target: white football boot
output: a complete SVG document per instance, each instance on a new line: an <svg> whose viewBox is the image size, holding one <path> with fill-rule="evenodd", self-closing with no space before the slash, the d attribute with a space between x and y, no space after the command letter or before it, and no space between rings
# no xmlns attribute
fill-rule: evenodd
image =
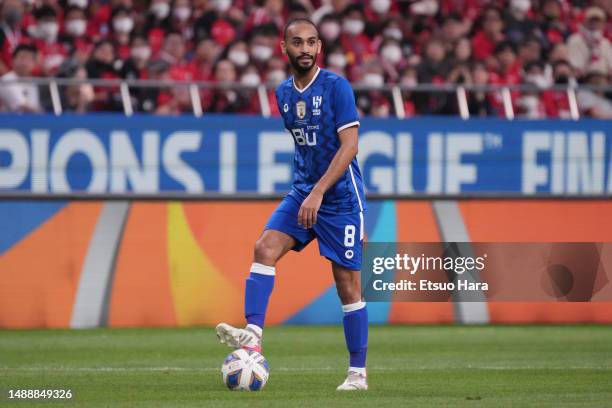
<svg viewBox="0 0 612 408"><path fill-rule="evenodd" d="M367 390L368 388L367 380L366 375L353 371L349 371L346 380L342 384L337 387L337 390L343 391L362 390Z"/></svg>
<svg viewBox="0 0 612 408"><path fill-rule="evenodd" d="M216 334L222 344L225 344L234 349L243 348L261 353L261 336L254 330L249 327L243 328L236 328L226 323L221 323L216 326Z"/></svg>

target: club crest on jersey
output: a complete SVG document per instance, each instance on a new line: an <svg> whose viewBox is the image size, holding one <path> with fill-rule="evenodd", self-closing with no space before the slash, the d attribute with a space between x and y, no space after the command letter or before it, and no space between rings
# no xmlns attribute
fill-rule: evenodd
<svg viewBox="0 0 612 408"><path fill-rule="evenodd" d="M289 108L288 104L284 104L283 109L283 110L285 113L288 112Z"/></svg>
<svg viewBox="0 0 612 408"><path fill-rule="evenodd" d="M303 119L305 117L306 113L306 103L303 101L298 101L296 105L296 113L299 119Z"/></svg>

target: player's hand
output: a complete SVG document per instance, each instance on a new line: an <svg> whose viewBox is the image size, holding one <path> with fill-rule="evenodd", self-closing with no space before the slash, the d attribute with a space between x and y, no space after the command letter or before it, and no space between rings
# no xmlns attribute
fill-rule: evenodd
<svg viewBox="0 0 612 408"><path fill-rule="evenodd" d="M322 202L323 196L324 195L314 189L303 202L298 213L298 224L303 226L304 228L309 229L316 223L317 219L317 214Z"/></svg>

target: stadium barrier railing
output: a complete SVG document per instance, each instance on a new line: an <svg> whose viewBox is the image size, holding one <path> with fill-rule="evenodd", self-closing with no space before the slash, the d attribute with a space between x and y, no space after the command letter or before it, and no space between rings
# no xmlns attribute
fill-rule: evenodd
<svg viewBox="0 0 612 408"><path fill-rule="evenodd" d="M0 81L0 87L14 83L26 83L35 84L48 89L50 97L53 113L60 116L63 112L63 108L60 95L60 87L73 85L88 84L100 88L118 88L120 93L123 111L126 116L131 116L135 112L130 95L130 90L136 88L166 88L173 87L184 88L188 90L193 115L200 118L204 113L199 94L199 90L216 90L223 89L241 91L253 91L257 93L261 115L268 118L271 114L268 92L275 88L275 84L265 83L258 85L245 85L238 82L226 83L221 83L209 81L195 81L120 79L104 79L50 78L30 77ZM468 92L474 92L499 93L502 102L505 119L513 119L516 115L512 101L512 92L521 92L540 93L546 91L557 91L566 92L567 96L571 119L576 120L580 119L580 112L576 93L581 90L595 90L607 92L612 92L612 86L605 87L571 83L566 85L553 84L543 87L530 84L483 85L467 84L417 84L413 86L398 84L386 84L380 87L361 84L351 84L356 92L380 91L389 95L397 118L403 119L407 116L404 106L404 92L452 93L456 99L459 116L464 119L469 119L471 115L468 105Z"/></svg>

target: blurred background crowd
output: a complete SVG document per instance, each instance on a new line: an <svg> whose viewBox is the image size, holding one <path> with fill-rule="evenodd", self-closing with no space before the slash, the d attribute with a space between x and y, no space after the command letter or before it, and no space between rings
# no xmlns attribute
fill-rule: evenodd
<svg viewBox="0 0 612 408"><path fill-rule="evenodd" d="M22 77L168 80L275 85L291 75L278 43L286 20L305 16L318 24L324 46L318 64L347 77L353 84L370 86L373 90L356 92L358 108L362 114L385 117L397 114L390 94L376 89L385 84L415 85L420 84L531 84L542 90L554 84L590 84L595 88L578 91L577 97L581 115L604 118L612 118L612 93L596 88L608 85L612 71L612 28L609 17L612 12L612 1L604 0L422 0L418 1L384 0L347 1L343 0L105 0L0 0L0 111L37 112L52 110L48 87L10 81ZM59 87L64 112L123 111L120 88L80 84ZM171 115L193 111L188 87L164 86L129 89L134 111ZM534 118L571 116L566 91L511 91L511 102L518 116ZM198 95L204 112L260 113L261 106L255 89L201 88ZM408 89L403 94L405 116L458 113L457 99L454 92L418 92ZM469 112L478 116L499 116L504 114L501 92L471 92L467 93ZM278 114L272 90L268 91L272 115Z"/></svg>

